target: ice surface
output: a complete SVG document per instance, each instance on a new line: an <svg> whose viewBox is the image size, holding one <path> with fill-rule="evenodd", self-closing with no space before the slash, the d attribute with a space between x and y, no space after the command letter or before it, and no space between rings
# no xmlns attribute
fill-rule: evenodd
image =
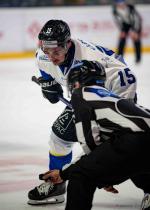
<svg viewBox="0 0 150 210"><path fill-rule="evenodd" d="M40 183L38 179L38 174L48 169L48 144L50 128L53 122L65 106L62 102L53 105L43 98L39 87L30 80L33 75L38 75L38 73L34 59L23 59L19 60L0 60L0 117L1 121L0 126L0 210L29 210L34 209L43 210L55 210L64 209L64 204L43 206L35 207L27 205L27 192L36 185ZM95 195L94 200L94 205L93 210L109 210L124 209L129 210L139 209L140 203L143 195L142 191L138 189L129 181L128 181L116 187L118 188L120 193L118 195L114 195L103 190L98 190ZM145 54L143 57L142 63L135 65L133 55L126 56L126 61L134 72L136 73L138 80L138 88L137 92L138 96L138 103L147 107L150 108L150 99L149 95L150 87L150 54ZM81 150L77 143L74 148L74 154L77 154Z"/></svg>

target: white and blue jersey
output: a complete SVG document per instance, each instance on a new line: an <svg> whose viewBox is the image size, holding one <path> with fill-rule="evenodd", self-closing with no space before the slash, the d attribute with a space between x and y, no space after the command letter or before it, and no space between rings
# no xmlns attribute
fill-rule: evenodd
<svg viewBox="0 0 150 210"><path fill-rule="evenodd" d="M38 49L37 54L37 60L39 69L43 78L48 79L56 80L59 84L63 86L67 86L67 77L70 70L78 63L82 60L97 61L104 65L106 73L106 78L105 87L109 90L113 91L116 94L122 97L134 99L135 95L137 82L136 84L136 77L135 75L128 67L121 56L116 55L113 51L98 45L81 40L77 39L78 40L72 40L72 45L68 52L67 59L65 63L63 65L57 66L54 65L43 52L41 49Z"/></svg>

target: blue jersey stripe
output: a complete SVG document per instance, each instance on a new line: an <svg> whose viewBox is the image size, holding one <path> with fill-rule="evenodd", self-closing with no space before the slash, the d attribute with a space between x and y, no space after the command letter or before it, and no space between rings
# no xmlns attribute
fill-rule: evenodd
<svg viewBox="0 0 150 210"><path fill-rule="evenodd" d="M96 45L98 46L95 47L103 53L105 53L105 54L110 56L114 54L115 52L107 48L105 48L101 46Z"/></svg>
<svg viewBox="0 0 150 210"><path fill-rule="evenodd" d="M52 75L47 74L47 73L40 69L40 72L43 78L47 80L55 80L50 76Z"/></svg>
<svg viewBox="0 0 150 210"><path fill-rule="evenodd" d="M91 92L96 94L101 97L111 97L118 98L120 97L115 94L111 92L106 89L100 88L93 88L89 87L91 88L87 87L83 90L86 92Z"/></svg>

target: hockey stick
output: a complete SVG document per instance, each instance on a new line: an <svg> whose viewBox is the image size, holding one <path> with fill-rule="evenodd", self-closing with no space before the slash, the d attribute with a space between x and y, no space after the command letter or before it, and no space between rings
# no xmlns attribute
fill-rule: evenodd
<svg viewBox="0 0 150 210"><path fill-rule="evenodd" d="M59 100L63 102L65 104L70 108L72 109L72 105L71 104L68 100L61 96L58 96ZM37 84L40 85L38 78L36 76L32 76L31 80Z"/></svg>

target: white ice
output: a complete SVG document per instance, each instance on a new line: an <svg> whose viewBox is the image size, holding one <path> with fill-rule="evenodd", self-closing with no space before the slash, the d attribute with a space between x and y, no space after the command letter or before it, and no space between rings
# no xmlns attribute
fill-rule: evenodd
<svg viewBox="0 0 150 210"><path fill-rule="evenodd" d="M48 168L48 144L50 128L53 122L65 106L62 102L53 105L43 98L39 87L31 81L32 75L38 75L36 64L34 59L22 59L18 60L0 60L0 121L1 119L0 128L0 210L32 210L36 209L41 210L59 210L64 209L65 204L41 206L29 206L27 203L27 192L41 182L38 179L38 174L47 170ZM115 195L108 193L103 190L97 190L94 199L93 205L93 210L110 210L122 209L131 210L140 209L140 204L143 194L143 192L135 187L130 181L128 181L116 187L119 191L119 194ZM141 64L135 65L133 55L126 55L126 61L137 76L138 82L138 88L137 92L138 96L138 103L149 108L150 108L150 99L149 95L150 87L150 54L144 54ZM77 154L81 150L77 143L74 148L74 154Z"/></svg>

